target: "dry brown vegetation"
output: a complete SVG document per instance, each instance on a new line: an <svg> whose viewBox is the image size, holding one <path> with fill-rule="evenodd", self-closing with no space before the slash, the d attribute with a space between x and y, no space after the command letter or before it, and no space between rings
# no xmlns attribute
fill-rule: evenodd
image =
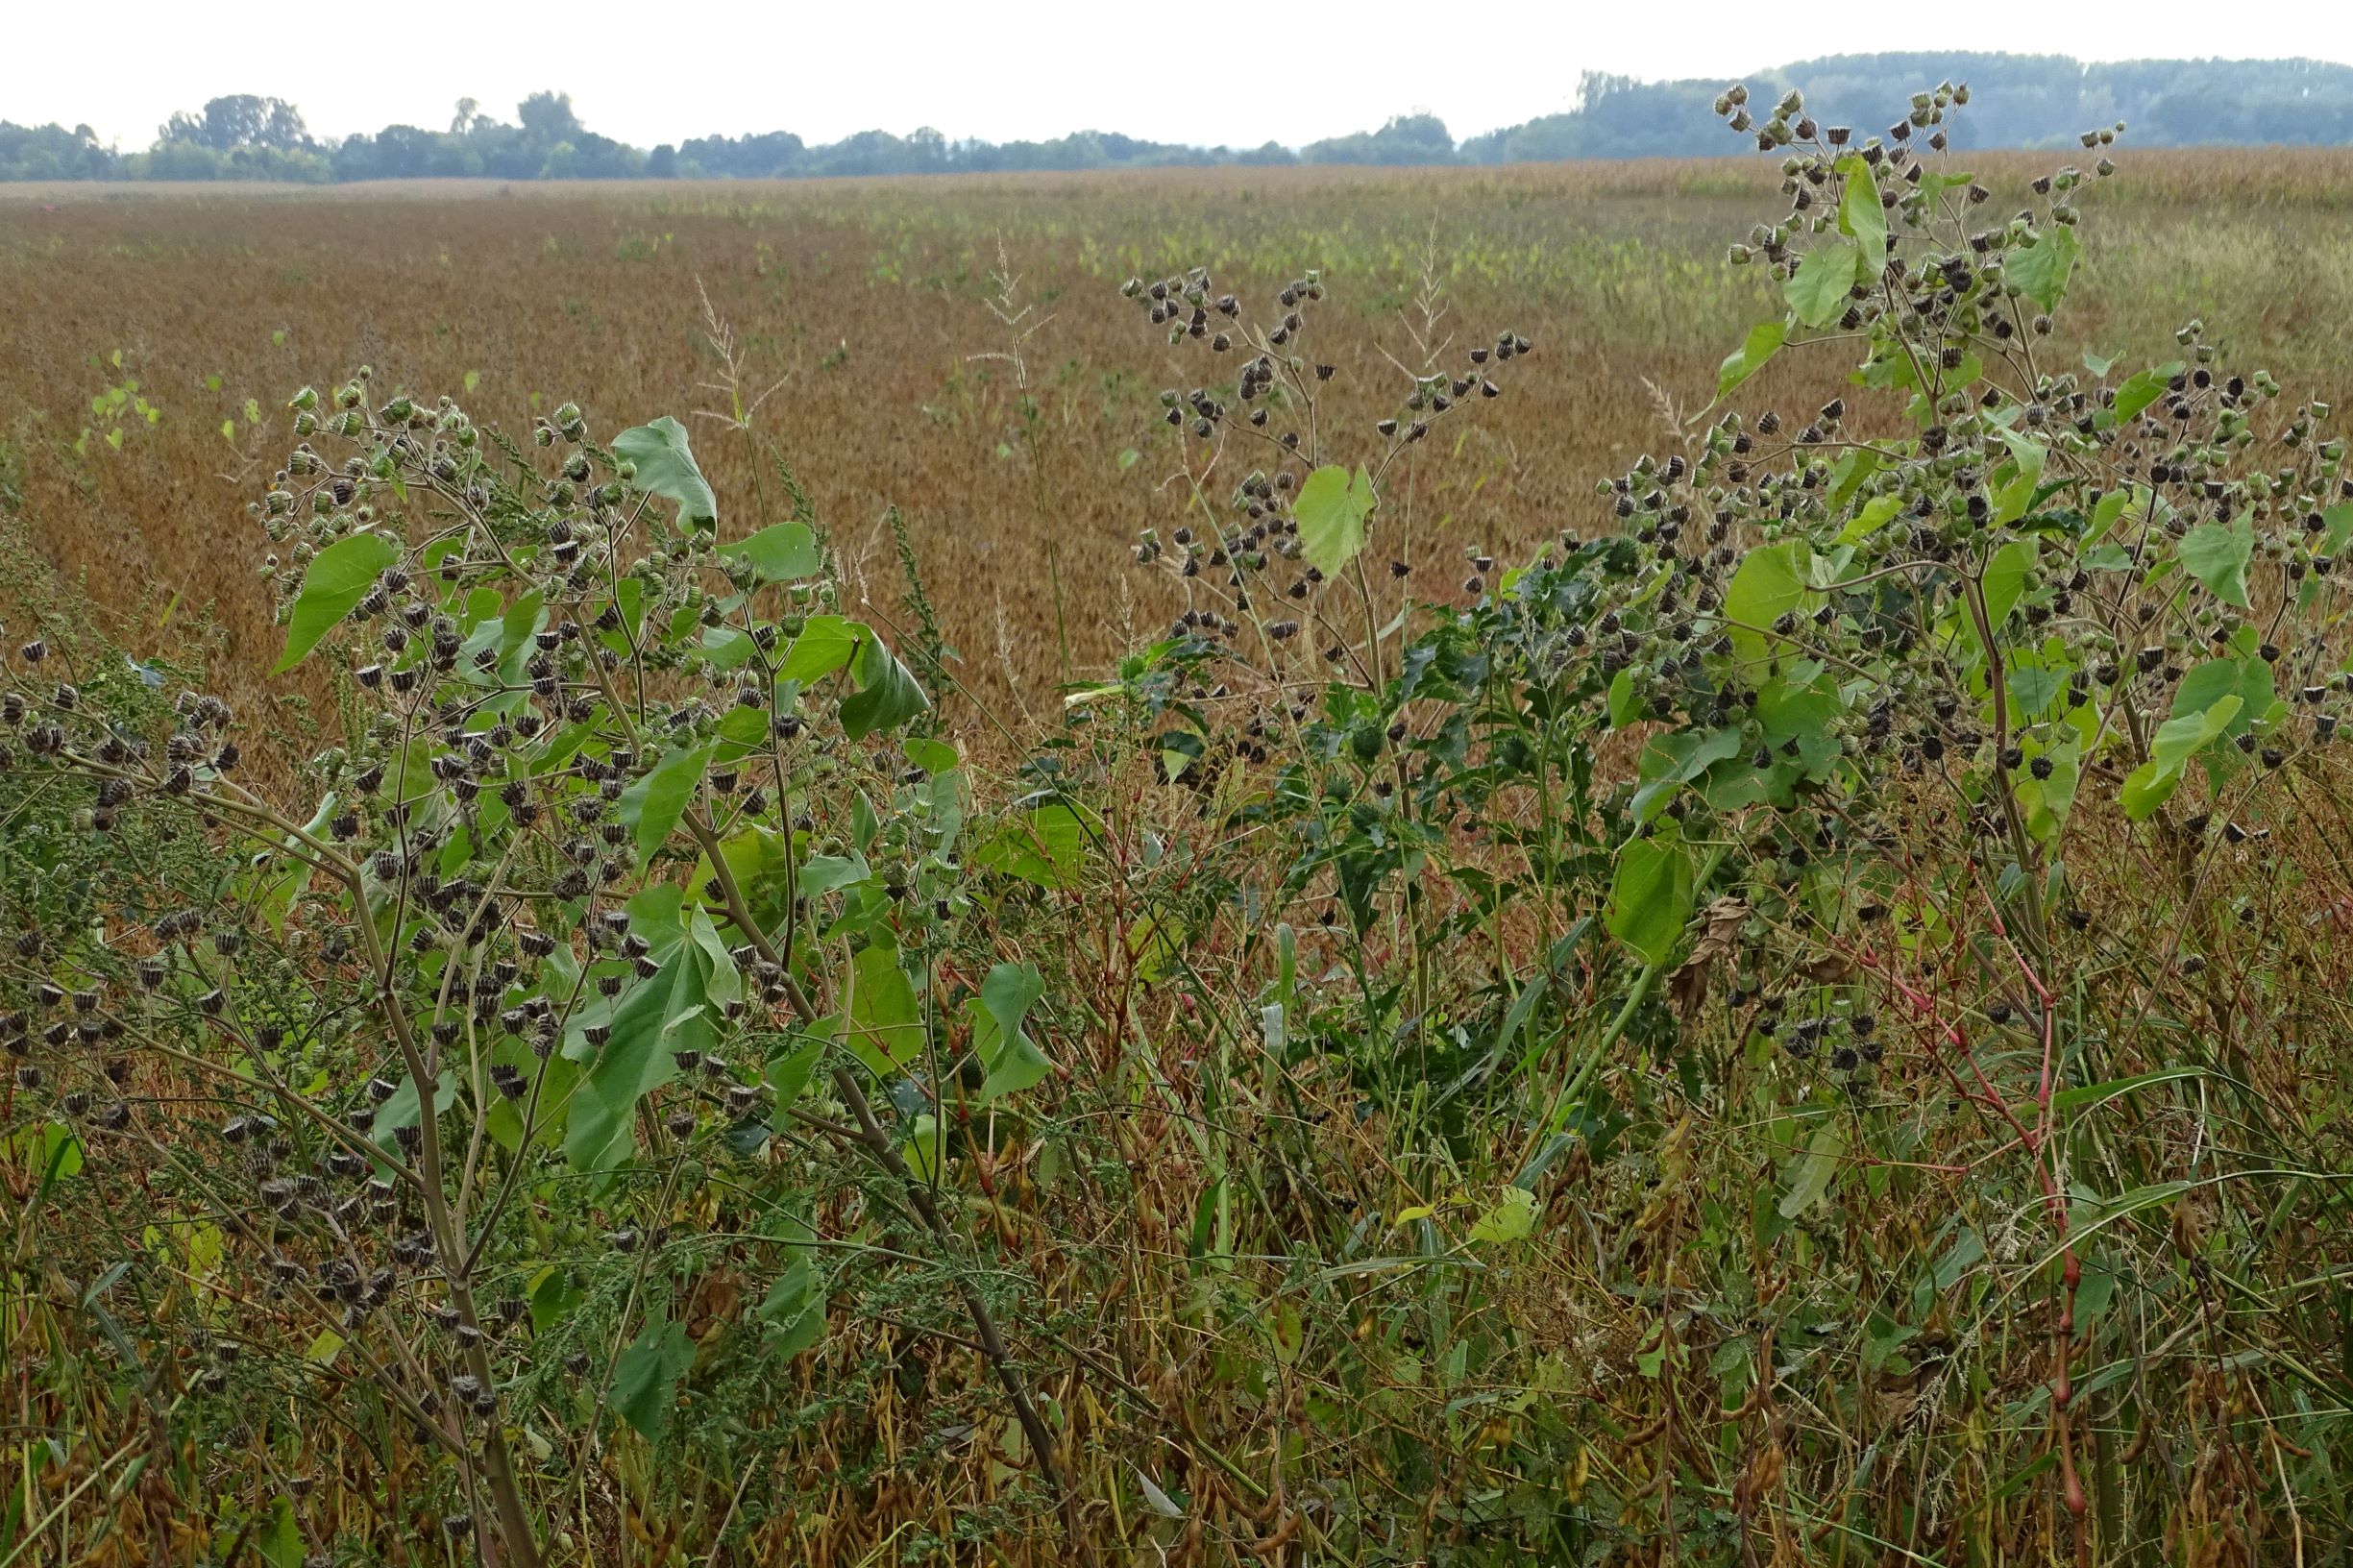
<svg viewBox="0 0 2353 1568"><path fill-rule="evenodd" d="M2063 1083L2106 1085L2063 1159L2105 1251L2075 1350L2073 1278L2054 1334L2042 1148L2013 1117L2036 1094L2037 1040L2011 1018L2045 983L2010 941L1937 770L1889 791L1875 844L1900 937L1771 914L1774 817L1739 814L1702 871L1758 899L1751 937L1738 896L1699 903L1669 1011L1606 939L1551 946L1556 916L1601 914L1613 840L1515 838L1536 808L1506 794L1431 818L1435 902L1343 932L1323 880L1301 877L1292 1055L1264 1033L1265 1002L1295 985L1259 897L1284 876L1280 834L1207 809L1257 797L1242 760L1204 806L1169 785L1154 719L1093 743L1102 832L1082 879L991 894L928 982L946 998L1000 953L1051 968L1056 1018L1034 1139L973 1136L946 1190L1015 1311L1022 1360L1069 1459L1064 1530L1016 1439L988 1354L941 1305L949 1271L897 1269L923 1237L830 1165L811 1233L840 1239L844 1288L818 1356L730 1360L772 1262L728 1194L655 1206L710 1243L679 1276L677 1316L709 1363L681 1407L714 1448L528 1430L553 1563L1502 1562L1518 1538L1594 1541L1590 1561L1952 1562L2096 1560L2250 1564L2342 1554L2343 1369L2308 1353L2353 1322L2341 1239L2347 862L2341 764L2296 757L2275 839L2196 852L2117 818L2103 772L2068 845L2067 1022L2043 993L2040 1094L2063 1026ZM808 488L866 618L902 615L889 507L899 507L961 664L943 708L961 738L1051 714L1066 671L1050 578L1059 571L1072 675L1088 676L1165 622L1173 579L1130 566L1136 535L1189 521L1160 392L1198 375L1116 296L1120 281L1199 264L1255 296L1313 266L1331 280L1329 420L1364 429L1392 408L1415 338L1517 329L1537 345L1495 404L1416 450L1390 484L1424 596L1460 600L1461 556L1607 527L1592 487L1705 404L1725 351L1776 302L1719 251L1773 200L1771 172L1746 161L1439 172L1262 171L820 184L14 192L0 208L0 508L142 649L209 625L212 684L260 726L301 727L329 678L268 676L280 646L245 505L285 452L283 398L371 363L374 391L451 392L510 432L573 398L601 435L665 412L688 418L732 534L778 503L778 455ZM72 1440L18 1489L99 1563L241 1549L299 1470L304 1529L430 1563L453 1502L428 1445L266 1409L282 1446L251 1468L120 1399L78 1313L126 1219L61 1235L13 1334L46 1348L20 1422ZM2353 153L2141 155L2102 207L2060 342L2140 364L2167 358L2181 321L2317 399L2353 391ZM1880 1007L1885 1071L1821 1070L1755 1028L1768 983L1818 1024ZM2064 1500L2047 1407L2055 1337L2061 1381L2076 1366L2090 1505ZM1523 1167L1532 1237L1492 1267L1453 1242ZM1798 409L1841 394L1853 354L1779 361L1740 396ZM1862 1127L1833 1202L1796 1196L1829 1124ZM299 1347L306 1319L240 1285L241 1333ZM1551 1164L1587 1069L1613 1125ZM1469 892L1519 864L1519 900L1482 921ZM157 1385L202 1377L206 1349L165 1346ZM517 1409L556 1408L569 1385L543 1367ZM29 1158L12 1153L10 1203L39 1211ZM1595 736L1621 775L1646 733ZM2045 159L2004 160L2005 193Z"/></svg>
<svg viewBox="0 0 2353 1568"><path fill-rule="evenodd" d="M1061 675L1044 543L1056 540L1079 674L1165 613L1124 565L1137 531L1185 520L1156 394L1199 366L1155 340L1114 293L1126 276L1203 263L1245 293L1319 265L1370 330L1344 333L1330 406L1360 427L1392 407L1401 382L1379 350L1402 349L1425 273L1442 287L1447 329L1471 336L1508 325L1536 340L1538 358L1460 441L1427 451L1411 485L1424 549L1416 587L1446 592L1467 546L1512 549L1591 517L1590 485L1656 437L1662 397L1685 411L1704 404L1717 361L1761 306L1761 280L1723 264L1721 242L1762 208L1772 171L1749 159L1460 171L1238 170L774 184L531 186L455 183L330 189L15 186L0 199L0 492L51 561L128 618L132 641L200 613L214 619L234 695L250 705L295 689L258 675L276 640L242 509L269 462L245 415L367 362L382 387L460 388L477 416L520 429L533 411L575 397L603 429L674 409L714 408L717 359L700 295L735 332L747 401L781 379L742 440L699 420L699 446L723 491L745 491L772 444L805 478L852 575L896 597L884 507L901 506L962 663L956 677L994 711L1036 704ZM2199 152L2137 155L2101 225L2071 324L2103 354L2151 355L2187 315L2203 312L2218 338L2326 397L2353 385L2353 154ZM1040 417L1035 485L1014 389L1004 329L989 310L1000 245L1036 329L1023 349ZM1800 403L1835 395L1838 380L1818 361L1758 388ZM95 410L92 402L130 380L160 417Z"/></svg>

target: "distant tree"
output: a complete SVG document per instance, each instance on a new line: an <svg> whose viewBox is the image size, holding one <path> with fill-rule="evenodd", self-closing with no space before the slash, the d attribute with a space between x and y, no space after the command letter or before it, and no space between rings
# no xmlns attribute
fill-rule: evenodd
<svg viewBox="0 0 2353 1568"><path fill-rule="evenodd" d="M1456 146L1442 119L1425 112L1393 117L1377 132L1361 133L1313 143L1301 151L1301 160L1309 162L1395 165L1455 162Z"/></svg>
<svg viewBox="0 0 2353 1568"><path fill-rule="evenodd" d="M541 90L527 97L518 107L518 118L526 135L550 147L560 142L576 141L584 130L573 108L569 94Z"/></svg>
<svg viewBox="0 0 2353 1568"><path fill-rule="evenodd" d="M733 138L714 136L688 139L677 149L682 163L690 163L701 169L707 177L750 179L786 178L801 172L798 166L806 149L801 137L790 133L779 132Z"/></svg>
<svg viewBox="0 0 2353 1568"><path fill-rule="evenodd" d="M177 111L159 132L159 142L186 142L220 154L248 146L289 151L307 148L312 144L304 121L296 107L279 98L242 94L211 98L200 112Z"/></svg>
<svg viewBox="0 0 2353 1568"><path fill-rule="evenodd" d="M165 181L212 181L221 177L220 155L197 141L182 138L166 138L156 145L133 169L135 177Z"/></svg>
<svg viewBox="0 0 2353 1568"><path fill-rule="evenodd" d="M646 155L612 138L583 130L571 142L559 144L559 149L570 149L569 177L584 179L617 179L634 176L643 170Z"/></svg>
<svg viewBox="0 0 2353 1568"><path fill-rule="evenodd" d="M909 172L942 172L948 167L948 145L944 135L936 129L927 126L919 128L910 135L904 144Z"/></svg>
<svg viewBox="0 0 2353 1568"><path fill-rule="evenodd" d="M1580 79L1573 108L1484 133L1457 145L1440 118L1423 111L1393 117L1378 129L1313 142L1297 153L1271 140L1254 149L1162 143L1092 129L1047 140L952 140L929 126L901 136L874 130L814 147L790 132L698 137L645 153L585 128L566 92L535 91L518 107L518 125L486 117L474 98L459 98L446 133L397 125L322 147L292 104L273 97L230 94L171 116L151 152L125 156L100 143L88 128L0 126L0 180L143 178L316 181L471 176L513 180L622 177L769 179L990 170L1057 170L1312 162L1385 165L1488 164L1653 156L1718 156L1729 151L1711 105L1724 84L1695 79L1652 82L1590 71ZM2064 56L1924 51L1819 57L1749 76L1750 90L1769 100L1795 86L1822 124L1851 124L1857 137L1887 135L1887 127L1848 116L1877 112L1891 91L1940 79L1971 84L1973 101L1947 126L1955 148L2071 146L2081 132L2124 119L2136 145L2353 145L2353 66L2312 61L2147 60L2088 64Z"/></svg>
<svg viewBox="0 0 2353 1568"><path fill-rule="evenodd" d="M912 164L907 143L896 135L877 130L856 133L837 143L812 150L806 171L822 176L884 175L909 172Z"/></svg>
<svg viewBox="0 0 2353 1568"><path fill-rule="evenodd" d="M99 143L94 132L85 123L68 132L56 124L32 128L0 121L0 181L108 180L121 177L121 162L112 150Z"/></svg>
<svg viewBox="0 0 2353 1568"><path fill-rule="evenodd" d="M479 156L466 140L416 127L394 124L371 135L355 135L345 139L332 153L333 179L345 181L467 177L484 173Z"/></svg>

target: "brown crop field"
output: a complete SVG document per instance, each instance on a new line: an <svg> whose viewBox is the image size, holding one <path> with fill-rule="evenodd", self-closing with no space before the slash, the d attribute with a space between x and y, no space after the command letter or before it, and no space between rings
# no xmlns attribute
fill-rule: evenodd
<svg viewBox="0 0 2353 1568"><path fill-rule="evenodd" d="M2236 153L2016 155L1924 173L1964 91L1942 86L1860 146L1786 97L1753 135L1790 159L1379 171L1325 167L850 182L0 188L0 1565L558 1568L1169 1564L1182 1568L2353 1563L2353 152Z"/></svg>
<svg viewBox="0 0 2353 1568"><path fill-rule="evenodd" d="M744 494L772 450L806 482L850 575L886 604L897 596L885 508L901 507L971 694L1003 715L1037 706L1063 674L1051 576L1058 570L1074 676L1167 615L1166 581L1123 570L1138 530L1185 521L1184 489L1164 484L1189 437L1161 423L1160 390L1190 387L1202 361L1162 343L1115 292L1123 279L1200 265L1247 297L1318 266L1347 322L1318 321L1336 368L1327 417L1363 434L1395 402L1426 284L1461 342L1509 327L1538 345L1492 409L1417 455L1409 482L1417 589L1444 594L1475 546L1507 552L1600 516L1590 487L1657 438L1661 418L1704 407L1717 363L1765 307L1767 283L1724 262L1723 249L1769 201L1771 168L1731 159L1464 171L1234 170L766 184L527 186L444 182L301 193L258 187L10 187L0 205L0 494L49 560L124 616L131 640L208 614L223 645L217 664L248 704L304 689L257 676L276 636L256 573L264 544L242 511L285 443L276 410L294 390L373 365L379 386L457 396L477 417L513 429L569 398L604 432L668 412L688 421L722 494ZM2133 154L2109 186L2069 327L2100 354L2150 357L2193 312L2221 343L2324 397L2353 391L2353 162L2344 152ZM742 433L692 413L724 406L703 298L734 336L746 403L780 381ZM999 248L1028 314L1022 364L1036 404L1034 450L997 316ZM1769 394L1810 405L1843 389L1820 370L1760 380ZM2013 154L1991 161L1998 201L2014 201L2050 159Z"/></svg>

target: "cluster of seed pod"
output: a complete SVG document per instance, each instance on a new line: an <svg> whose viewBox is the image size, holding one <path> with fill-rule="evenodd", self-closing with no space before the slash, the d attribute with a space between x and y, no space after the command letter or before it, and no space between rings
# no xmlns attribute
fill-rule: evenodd
<svg viewBox="0 0 2353 1568"><path fill-rule="evenodd" d="M40 639L0 656L0 769L37 769L83 836L147 826L247 845L232 863L280 888L298 865L309 886L274 927L247 893L223 905L161 909L127 952L66 930L56 944L31 917L0 976L0 1035L22 1092L74 1125L96 1164L115 1137L184 1139L179 1115L151 1118L128 1088L137 1047L163 1043L184 1060L232 1052L252 1063L248 1088L226 1101L182 1199L221 1216L226 1246L285 1324L362 1337L411 1415L447 1450L517 1376L542 1377L518 1302L485 1314L471 1307L491 1237L444 1238L434 1205L459 1206L467 1162L445 1158L429 1182L429 1126L504 1106L528 1137L551 1112L548 1074L558 1054L593 1069L625 1010L663 973L661 952L625 905L652 877L670 882L699 849L639 840L635 800L667 758L725 744L731 757L701 773L690 812L714 836L774 819L821 852L841 849L808 809L815 779L873 770L889 810L866 845L912 943L947 918L955 870L900 804L923 793L897 754L868 756L802 716L777 666L809 616L834 608L830 581L778 586L788 614L760 619L751 570L701 528L650 510L629 465L594 444L580 410L567 404L532 430L534 445L558 452L555 477L514 479L529 459L450 402L369 401L364 373L331 395L296 398L297 446L256 507L289 608L320 552L365 532L401 543L325 643L344 651L356 718L309 771L324 806L306 825L242 789L227 704L190 693L155 734L126 728L92 696L49 678L56 662ZM794 986L782 964L742 943L727 951L743 991L702 1009L703 1046L664 1042L674 1074L642 1102L677 1155L766 1115L758 1051L737 1052ZM92 961L116 966L123 1005L33 978ZM472 1064L428 1119L417 1115L410 1049L432 1080L445 1064ZM666 1226L615 1214L602 1252L660 1247ZM478 585L538 615L458 619ZM192 1380L199 1390L234 1393L242 1373L217 1356ZM147 892L110 888L111 919ZM717 910L725 893L716 877L693 890ZM356 985L356 1010L333 1002L340 979Z"/></svg>
<svg viewBox="0 0 2353 1568"><path fill-rule="evenodd" d="M1886 145L1814 126L1793 95L1757 133L1788 160L1791 219L1754 232L1732 257L1790 277L1804 265L1804 239L1836 224L1838 201L1806 196L1862 169L1889 217L1886 271L1859 274L1836 330L1873 341L1859 382L1910 394L1914 439L1851 434L1844 398L1801 416L1725 414L1686 454L1646 459L1601 488L1607 523L1636 548L1633 570L1602 585L1599 614L1570 639L1622 687L1621 713L1740 736L1749 768L1795 773L1800 805L1767 812L1751 897L1790 891L1811 855L1886 870L1886 833L1788 823L1816 796L1876 821L1903 813L1915 779L1973 779L1959 821L1993 872L2020 855L2016 792L2073 778L2085 723L2115 737L2211 699L2221 669L2278 697L2250 704L2228 741L2264 776L2335 736L2353 704L2353 677L2329 651L2342 550L2353 541L2353 484L2325 403L2288 404L2267 373L2229 374L2198 321L2176 334L2182 359L2125 380L2041 364L2032 346L2052 331L2019 259L2076 222L2085 173L2066 166L2033 184L2045 206L1988 231L1967 227L1984 187L1927 181L1906 144L1919 130L1934 151L1965 88L1924 93ZM1753 543L1786 539L1838 551L1840 583L1812 584L1767 624L1745 627L1793 659L1827 660L1875 683L1824 724L1826 758L1760 722L1758 679L1735 647L1730 585ZM1959 661L1924 655L1918 642L1929 609L1959 604L1964 581L1997 558L2021 561L2006 614L2034 664L2059 673L1990 697ZM2188 811L2171 823L2190 844L2257 845L2267 830L2237 812ZM1697 792L1678 792L1664 809L1692 834L1724 831ZM2176 571L2192 534L2240 560L2237 572ZM1745 132L1756 126L1737 89L1719 106ZM1824 1036L1819 1027L1783 1030L1794 1056ZM1860 1040L1832 1048L1831 1066L1869 1061ZM2063 896L2056 923L2082 931L2090 917Z"/></svg>
<svg viewBox="0 0 2353 1568"><path fill-rule="evenodd" d="M1319 391L1338 371L1302 353L1311 306L1325 298L1322 275L1311 269L1281 287L1267 322L1252 319L1236 294L1219 292L1207 267L1154 281L1130 279L1122 293L1144 308L1153 327L1168 326L1170 342L1202 341L1216 355L1238 349L1246 355L1229 396L1207 385L1160 393L1165 423L1203 443L1216 443L1231 429L1265 444L1271 466L1253 469L1231 486L1223 505L1230 519L1204 529L1179 526L1164 542L1158 529L1145 529L1131 551L1137 564L1163 567L1185 585L1188 608L1171 628L1179 636L1197 625L1196 594L1220 607L1214 614L1226 644L1245 625L1255 629L1257 649L1264 653L1324 629L1312 602L1326 574L1302 561L1296 506L1304 473L1328 461L1316 408ZM1367 471L1377 476L1451 411L1500 395L1493 369L1533 352L1530 338L1506 330L1463 353L1461 369L1409 375L1396 413L1376 420L1377 446ZM1345 636L1309 641L1332 668L1343 665L1351 654ZM1492 563L1474 550L1474 572L1464 590L1476 597ZM1409 576L1408 562L1388 562L1392 579Z"/></svg>

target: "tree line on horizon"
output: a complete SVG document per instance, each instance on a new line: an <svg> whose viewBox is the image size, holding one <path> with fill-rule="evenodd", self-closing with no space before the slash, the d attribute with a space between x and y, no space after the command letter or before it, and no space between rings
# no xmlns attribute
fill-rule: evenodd
<svg viewBox="0 0 2353 1568"><path fill-rule="evenodd" d="M1711 79L1652 82L1588 71L1581 79L1575 109L1458 140L1434 113L1401 113L1378 128L1289 148L1272 141L1254 148L1175 144L1090 130L1041 142L954 139L928 126L902 136L876 129L818 145L789 132L702 137L643 150L586 129L565 92L540 91L522 101L512 124L482 113L476 100L462 99L446 130L399 125L336 139L313 136L295 105L274 97L231 94L172 116L146 150L127 152L101 142L87 125L25 127L0 120L0 181L255 180L323 184L392 179L785 179L933 173L1268 164L1467 165L1723 154L1727 145L1711 106L1722 85ZM2068 145L2087 127L2127 121L2136 146L2353 144L2353 66L2316 61L2157 60L2088 64L2061 55L1916 52L1829 56L1755 74L1751 86L1768 94L1798 88L1827 123L1851 106L1883 101L1891 86L1940 78L1972 83L1974 103L1951 129L1955 146L2034 148Z"/></svg>

